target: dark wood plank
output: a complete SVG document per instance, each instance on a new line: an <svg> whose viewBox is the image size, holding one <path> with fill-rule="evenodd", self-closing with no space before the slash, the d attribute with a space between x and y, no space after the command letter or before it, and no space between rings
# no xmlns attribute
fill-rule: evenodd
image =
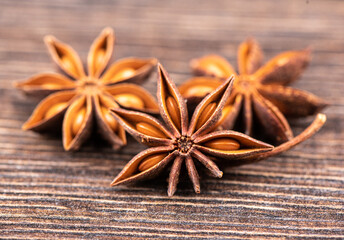
<svg viewBox="0 0 344 240"><path fill-rule="evenodd" d="M183 0L167 1L148 0L136 1L92 1L70 0L47 1L41 0L23 1L0 0L0 100L1 104L0 123L0 239L81 239L146 238L253 239L344 239L344 233L344 149L344 27L344 2L339 0L277 1L227 1L223 0L205 1L187 1ZM63 151L60 138L53 136L24 132L19 128L31 113L37 102L23 95L13 88L13 82L43 71L56 71L42 41L43 35L52 34L72 45L85 60L90 43L104 26L113 26L116 32L115 59L134 55L142 57L154 56L159 58L176 82L180 83L191 76L188 63L190 59L209 53L217 53L227 57L235 66L237 46L248 36L255 36L263 47L267 60L282 51L312 46L314 51L312 63L301 79L294 86L311 92L334 103L325 111L329 121L316 136L287 152L259 163L225 170L223 179L204 178L202 182L202 193L198 195L193 193L191 184L186 180L181 182L177 194L172 198L166 197L166 182L164 177L134 186L110 188L109 183L131 157L144 148L132 140L121 152L115 152L97 138L90 141L77 153L67 153ZM294 132L300 132L312 120L293 121ZM145 87L155 93L156 85L154 75Z"/></svg>

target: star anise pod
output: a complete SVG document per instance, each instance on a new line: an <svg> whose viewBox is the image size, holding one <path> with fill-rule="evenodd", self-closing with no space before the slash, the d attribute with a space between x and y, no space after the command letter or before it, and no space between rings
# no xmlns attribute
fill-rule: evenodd
<svg viewBox="0 0 344 240"><path fill-rule="evenodd" d="M158 107L154 98L147 91L133 83L139 83L148 78L156 63L156 59L127 58L117 61L104 71L109 62L113 52L114 34L112 28L105 28L92 44L87 59L88 72L86 73L78 55L71 47L51 36L46 36L44 40L54 61L71 79L56 73L45 73L36 75L25 81L18 83L17 87L30 94L39 95L51 94L40 102L29 119L22 127L25 130L44 131L56 129L56 125L62 122L63 144L65 150L77 150L88 137L92 131L92 127L96 121L97 129L106 140L116 149L127 143L124 130L111 115L107 110L112 107L118 107L118 104L126 107L153 113L158 111Z"/></svg>
<svg viewBox="0 0 344 240"><path fill-rule="evenodd" d="M135 156L124 168L114 180L112 186L125 183L131 183L154 177L169 165L172 161L173 163L170 171L168 189L168 195L172 196L176 190L182 164L185 163L188 174L193 184L195 192L200 193L200 185L198 172L195 163L203 165L214 177L222 177L222 173L214 162L223 159L236 162L242 159L252 159L257 158L261 154L273 150L272 146L252 138L244 134L232 131L213 131L222 113L222 110L229 96L233 81L233 77L226 80L216 89L206 97L202 101L197 107L193 114L189 123L186 103L164 69L158 63L158 70L159 74L158 83L158 100L160 113L165 125L154 118L141 112L133 111L122 109L112 109L114 116L123 127L140 142L151 147Z"/></svg>
<svg viewBox="0 0 344 240"><path fill-rule="evenodd" d="M208 77L196 77L181 85L179 89L183 97L187 98L191 102L198 102L207 94L217 87L222 84L222 80L234 75L236 79L233 87L233 91L223 111L223 116L221 125L226 129L236 129L255 137L264 135L268 141L279 144L294 138L286 117L302 117L315 114L328 105L325 101L308 92L285 86L296 80L304 70L310 61L310 50L306 50L285 52L275 57L263 66L262 65L263 54L257 42L253 39L249 39L240 45L238 53L238 62L239 74L236 73L233 68L227 60L217 55L210 55L190 61L193 72L197 75L210 76ZM215 77L218 79L213 79L209 77Z"/></svg>

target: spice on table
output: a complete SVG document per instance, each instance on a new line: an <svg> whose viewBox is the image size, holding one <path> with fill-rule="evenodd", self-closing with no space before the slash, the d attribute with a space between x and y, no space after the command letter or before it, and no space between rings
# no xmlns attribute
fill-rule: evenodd
<svg viewBox="0 0 344 240"><path fill-rule="evenodd" d="M70 78L56 73L45 73L36 75L25 81L17 83L17 87L29 94L38 95L50 95L42 100L26 123L21 127L25 130L44 131L54 130L63 121L62 131L63 135L63 145L65 150L77 150L88 137L92 131L94 123L99 133L116 149L126 144L125 131L110 114L108 110L110 108L121 106L151 113L158 113L158 106L153 96L144 89L133 83L140 83L147 79L156 64L156 59L125 58L114 63L105 71L113 52L114 34L112 28L105 28L91 46L87 60L87 74L85 71L79 56L71 47L51 36L45 37L45 42L53 59L57 64Z"/></svg>
<svg viewBox="0 0 344 240"><path fill-rule="evenodd" d="M323 114L319 114L310 126L295 138L275 148L270 145L252 138L242 133L228 130L214 131L214 127L221 117L222 111L229 96L233 81L233 76L226 80L217 88L205 97L197 106L189 122L186 104L184 100L173 82L159 63L158 66L158 99L160 114L165 124L144 113L122 109L112 109L112 113L121 125L140 142L150 147L135 156L114 179L111 185L128 184L155 177L171 165L168 183L168 195L172 196L176 191L182 164L185 163L188 175L192 182L196 193L200 193L200 182L195 163L204 166L212 176L221 178L223 174L217 166L217 162L230 166L246 164L262 160L285 151L309 138L319 130L325 122L327 117Z"/></svg>
<svg viewBox="0 0 344 240"><path fill-rule="evenodd" d="M191 60L191 68L196 75L202 75L207 77L197 77L193 78L179 87L182 96L186 98L192 103L197 103L207 94L220 85L223 80L234 74L236 80L233 87L233 91L224 109L221 125L226 129L236 129L254 137L264 135L268 141L279 144L287 141L293 138L293 134L285 117L303 117L315 114L328 105L325 101L308 92L286 86L296 80L302 73L307 66L310 60L310 50L292 51L282 53L271 60L262 67L263 54L259 45L254 39L249 39L240 45L238 53L238 63L239 73L238 75L227 60L217 55L210 55L197 59Z"/></svg>
<svg viewBox="0 0 344 240"><path fill-rule="evenodd" d="M172 165L169 176L168 195L172 196L176 191L182 164L185 163L188 174L193 184L196 193L200 193L200 185L198 172L195 166L195 161L199 162L215 177L222 177L222 173L212 159L212 157L223 158L229 161L239 161L240 158L257 157L261 154L272 150L272 146L240 133L232 131L220 131L214 132L213 129L221 115L221 112L229 96L233 81L233 77L228 79L214 91L205 98L197 107L189 122L185 101L181 96L175 85L163 68L158 64L159 77L158 82L158 100L160 112L165 124L146 114L139 112L120 109L112 109L113 114L120 124L135 138L140 142L151 147L135 156L124 168L114 180L112 185L135 182L153 177L159 173L171 163Z"/></svg>

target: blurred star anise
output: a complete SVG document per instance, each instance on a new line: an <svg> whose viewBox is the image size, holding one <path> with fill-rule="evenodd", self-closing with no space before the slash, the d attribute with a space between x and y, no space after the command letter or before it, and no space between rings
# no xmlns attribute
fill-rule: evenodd
<svg viewBox="0 0 344 240"><path fill-rule="evenodd" d="M157 113L158 107L153 97L147 91L133 83L139 83L148 78L156 63L156 59L127 58L118 61L113 64L103 73L113 53L114 35L112 28L105 28L91 46L87 59L88 73L86 73L78 55L71 47L51 36L46 36L44 40L53 59L62 70L73 79L70 79L60 74L52 73L45 73L36 75L25 81L18 83L17 87L30 94L41 95L52 94L42 100L26 123L21 127L25 130L44 131L54 130L63 121L63 145L65 150L77 150L88 137L92 131L92 127L96 121L97 129L106 140L116 149L127 143L124 130L111 115L108 111L109 108L122 106L152 113Z"/></svg>
<svg viewBox="0 0 344 240"><path fill-rule="evenodd" d="M249 39L240 45L238 53L238 61L239 75L235 72L233 68L227 60L217 55L210 55L190 61L193 72L197 75L202 75L207 77L196 77L181 85L179 89L183 97L187 99L191 103L197 103L207 94L222 84L222 80L234 75L236 79L233 87L233 91L223 110L222 125L225 129L236 129L255 137L259 136L259 140L264 135L266 141L278 144L285 142L293 138L293 134L285 117L302 117L315 114L327 106L326 102L310 93L286 86L296 80L301 74L307 66L310 60L310 50L306 50L285 52L275 57L263 66L262 65L263 54L257 42L253 39Z"/></svg>
<svg viewBox="0 0 344 240"><path fill-rule="evenodd" d="M114 180L112 186L124 183L131 183L154 177L170 164L169 163L173 162L170 172L168 188L168 195L172 196L176 191L180 173L183 162L185 163L188 174L193 184L196 193L200 193L200 185L198 172L195 164L202 164L214 177L222 177L222 173L214 162L223 159L236 162L242 159L254 159L267 152L271 151L274 148L270 145L254 139L241 133L230 131L212 131L216 126L217 122L221 116L222 110L229 96L233 81L233 77L226 80L216 89L206 97L203 100L196 108L189 123L185 100L181 96L175 85L170 79L168 75L162 67L158 63L158 70L159 74L158 83L158 100L161 117L164 121L164 125L154 118L144 113L122 109L112 109L113 115L124 128L140 142L151 147L135 156L124 168Z"/></svg>

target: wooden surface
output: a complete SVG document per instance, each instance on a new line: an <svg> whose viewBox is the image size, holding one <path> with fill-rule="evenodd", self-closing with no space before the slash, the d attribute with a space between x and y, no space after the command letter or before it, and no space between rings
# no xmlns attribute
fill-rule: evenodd
<svg viewBox="0 0 344 240"><path fill-rule="evenodd" d="M320 239L333 238L344 239L344 167L343 162L344 142L344 1L297 0L293 1L257 1L239 0L189 1L183 0L163 1L157 0L123 1L84 1L78 0L52 1L0 0L0 239L51 239L177 238L260 239ZM116 153L96 137L76 153L63 152L60 136L44 135L21 131L20 127L29 116L38 102L23 95L12 87L13 82L43 71L57 71L42 41L43 35L52 34L72 45L80 54L84 60L91 43L104 26L112 26L116 32L115 59L134 55L144 57L154 56L159 58L176 82L180 83L190 77L189 59L209 53L217 53L227 57L235 66L237 45L250 35L257 38L266 54L266 60L282 51L305 48L310 45L314 50L312 63L303 76L294 86L311 92L333 103L327 110L328 122L320 132L308 141L281 155L259 163L225 170L223 179L202 179L202 194L196 195L188 181L182 181L174 198L167 198L165 177L131 187L110 188L109 183L131 157L144 148L131 139L127 147ZM292 122L294 132L300 132L310 122L311 118ZM146 85L155 94L156 87L154 75Z"/></svg>

